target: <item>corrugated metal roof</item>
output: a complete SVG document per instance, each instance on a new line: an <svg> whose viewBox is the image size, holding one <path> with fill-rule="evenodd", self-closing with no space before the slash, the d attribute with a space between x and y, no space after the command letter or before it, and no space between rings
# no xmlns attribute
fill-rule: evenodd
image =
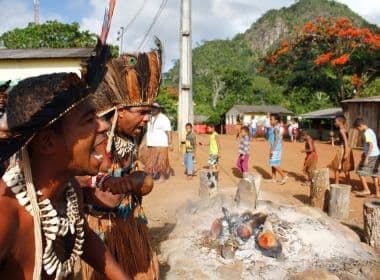
<svg viewBox="0 0 380 280"><path fill-rule="evenodd" d="M209 117L204 115L194 115L194 123L197 124L205 123L207 121Z"/></svg>
<svg viewBox="0 0 380 280"><path fill-rule="evenodd" d="M231 111L231 110L235 110L242 114L245 113L263 113L282 114L293 114L293 112L282 107L283 106L273 105L260 105L256 106L252 105L234 105L227 113Z"/></svg>
<svg viewBox="0 0 380 280"><path fill-rule="evenodd" d="M342 103L349 103L366 102L380 102L380 96L374 96L370 97L356 98L355 98L342 101Z"/></svg>
<svg viewBox="0 0 380 280"><path fill-rule="evenodd" d="M324 109L311 112L300 115L300 117L304 118L305 119L333 119L337 116L343 113L343 109L341 108L331 108L327 109Z"/></svg>
<svg viewBox="0 0 380 280"><path fill-rule="evenodd" d="M93 48L39 48L35 49L0 49L0 60L7 60L28 59L41 59L64 58L90 58L93 54Z"/></svg>

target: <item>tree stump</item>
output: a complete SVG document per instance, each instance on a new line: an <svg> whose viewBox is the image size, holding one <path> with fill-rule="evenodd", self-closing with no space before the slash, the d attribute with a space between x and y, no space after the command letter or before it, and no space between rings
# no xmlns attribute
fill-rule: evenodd
<svg viewBox="0 0 380 280"><path fill-rule="evenodd" d="M376 250L380 251L380 199L370 199L369 201L365 203L363 207L364 223L364 227L365 239L368 245L369 244L372 248L373 246Z"/></svg>
<svg viewBox="0 0 380 280"><path fill-rule="evenodd" d="M318 208L322 210L327 210L328 204L328 197L330 182L330 178L329 169L327 168L322 168L324 169L319 169L314 171L312 177L312 182L310 188L310 206Z"/></svg>
<svg viewBox="0 0 380 280"><path fill-rule="evenodd" d="M256 209L257 199L257 194L256 189L254 183L250 180L245 178L241 180L240 179L235 197L235 201L238 207L249 209L249 210Z"/></svg>
<svg viewBox="0 0 380 280"><path fill-rule="evenodd" d="M203 169L199 171L200 183L199 196L202 198L206 198L214 196L218 191L218 171L209 169Z"/></svg>
<svg viewBox="0 0 380 280"><path fill-rule="evenodd" d="M351 187L350 185L340 184L332 184L330 187L329 201L328 210L328 215L333 218L339 220L348 218L349 214L350 196L351 191Z"/></svg>
<svg viewBox="0 0 380 280"><path fill-rule="evenodd" d="M245 172L247 173L243 173L243 178L247 179L253 183L256 190L257 197L259 196L261 185L262 180L262 176L260 174L256 173L255 173Z"/></svg>

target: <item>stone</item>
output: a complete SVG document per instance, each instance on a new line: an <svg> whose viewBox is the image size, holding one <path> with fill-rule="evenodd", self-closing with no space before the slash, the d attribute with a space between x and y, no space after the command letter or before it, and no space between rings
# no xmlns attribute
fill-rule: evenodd
<svg viewBox="0 0 380 280"><path fill-rule="evenodd" d="M311 269L306 271L305 271L298 274L290 278L292 280L337 280L341 280L337 276L329 272L321 270L315 270Z"/></svg>
<svg viewBox="0 0 380 280"><path fill-rule="evenodd" d="M241 279L243 268L243 262L239 261L240 262L235 262L235 263L223 265L217 268L217 273L218 279L222 280Z"/></svg>
<svg viewBox="0 0 380 280"><path fill-rule="evenodd" d="M250 180L253 184L256 190L257 196L259 196L260 192L261 185L262 181L262 175L258 174L259 173L246 172L244 173L243 174L243 178Z"/></svg>
<svg viewBox="0 0 380 280"><path fill-rule="evenodd" d="M256 189L254 185L250 180L246 179L243 179L239 182L237 191L235 197L235 201L238 207L250 210L252 209L256 209L257 200L257 196Z"/></svg>

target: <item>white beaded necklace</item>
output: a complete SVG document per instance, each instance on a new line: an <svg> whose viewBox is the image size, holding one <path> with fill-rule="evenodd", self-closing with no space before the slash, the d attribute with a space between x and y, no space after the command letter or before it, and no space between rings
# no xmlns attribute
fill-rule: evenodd
<svg viewBox="0 0 380 280"><path fill-rule="evenodd" d="M46 245L42 259L44 269L48 275L52 275L56 272L56 279L60 279L66 277L74 271L74 266L77 259L83 253L82 248L84 241L84 220L80 215L77 195L70 183L65 194L67 205L66 213L67 217L59 217L57 212L52 205L48 198L38 202L39 207L43 233L46 240ZM18 165L10 169L4 174L3 179L6 184L15 195L19 203L33 216L33 213L30 200L27 194L25 181L23 173ZM58 259L53 247L53 242L57 236L64 237L70 232L73 236L75 234L74 246L70 256L66 261L62 262ZM40 198L43 194L37 190L37 197Z"/></svg>

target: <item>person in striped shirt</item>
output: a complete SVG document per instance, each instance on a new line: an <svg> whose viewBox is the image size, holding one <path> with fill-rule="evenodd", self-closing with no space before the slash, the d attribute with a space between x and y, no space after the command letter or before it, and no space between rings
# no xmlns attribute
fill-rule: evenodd
<svg viewBox="0 0 380 280"><path fill-rule="evenodd" d="M250 132L248 127L247 126L243 126L241 130L241 136L239 144L239 149L238 151L239 155L237 161L237 167L240 171L240 172L244 173L248 172L248 166L250 150L250 135L249 137Z"/></svg>

